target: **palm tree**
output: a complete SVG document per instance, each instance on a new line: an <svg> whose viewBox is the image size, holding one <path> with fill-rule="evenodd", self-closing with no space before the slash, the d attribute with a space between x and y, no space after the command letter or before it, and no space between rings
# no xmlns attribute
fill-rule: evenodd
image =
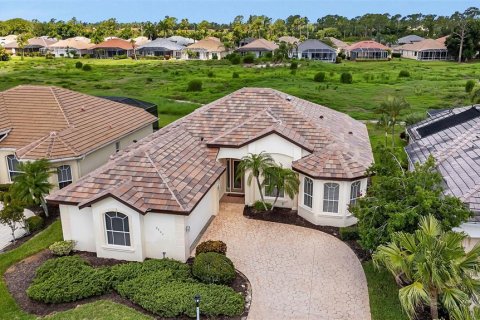
<svg viewBox="0 0 480 320"><path fill-rule="evenodd" d="M264 197L262 189L262 185L260 182L260 177L268 168L273 166L274 162L270 155L263 152L259 154L254 154L250 153L246 156L242 158L242 160L239 165L237 174L237 178L245 175L248 170L249 174L247 180L248 185L251 185L252 179L255 178L262 202L266 211L268 210L264 200Z"/></svg>
<svg viewBox="0 0 480 320"><path fill-rule="evenodd" d="M19 34L17 38L17 42L18 48L22 50L21 60L24 60L24 53L25 47L28 43L29 34Z"/></svg>
<svg viewBox="0 0 480 320"><path fill-rule="evenodd" d="M134 39L130 39L130 44L132 45L133 51L134 59L137 60L136 47L136 43Z"/></svg>
<svg viewBox="0 0 480 320"><path fill-rule="evenodd" d="M480 269L480 243L466 253L462 243L468 237L464 234L451 231L446 232L442 230L440 222L431 216L421 218L418 230L413 233L398 232L393 235L390 243L380 246L374 254L373 259L375 266L385 266L395 277L398 283L407 284L399 290L399 298L402 306L410 318L414 317L416 308L423 304L429 304L432 319L438 319L439 302L451 315L462 314L464 308L470 307L473 303L477 304L480 291L480 281L477 276Z"/></svg>
<svg viewBox="0 0 480 320"><path fill-rule="evenodd" d="M384 102L382 102L380 106L376 111L378 113L387 115L390 120L391 124L392 132L392 147L395 147L395 126L397 123L398 118L402 110L404 110L410 107L409 103L402 97L394 96L387 96Z"/></svg>
<svg viewBox="0 0 480 320"><path fill-rule="evenodd" d="M480 88L477 88L477 89L473 91L471 98L472 103L475 104L480 104Z"/></svg>
<svg viewBox="0 0 480 320"><path fill-rule="evenodd" d="M31 162L19 163L19 171L23 172L14 178L12 189L18 199L23 203L30 205L40 205L43 209L47 217L48 215L48 209L45 200L45 195L47 195L53 187L48 180L51 173L49 162L45 158Z"/></svg>
<svg viewBox="0 0 480 320"><path fill-rule="evenodd" d="M385 147L387 147L388 141L388 133L391 128L391 122L388 115L383 113L377 122L377 127L381 128L384 130L385 136Z"/></svg>
<svg viewBox="0 0 480 320"><path fill-rule="evenodd" d="M274 166L267 168L264 172L265 177L264 182L266 189L270 194L275 193L275 199L270 210L273 211L273 210L281 192L282 191L289 196L290 199L293 199L296 194L298 193L300 181L299 182L298 174L292 170L288 168L284 168L281 166Z"/></svg>

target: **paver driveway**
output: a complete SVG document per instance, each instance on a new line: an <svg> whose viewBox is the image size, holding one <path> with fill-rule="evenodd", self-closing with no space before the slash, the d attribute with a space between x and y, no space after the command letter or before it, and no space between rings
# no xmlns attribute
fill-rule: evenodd
<svg viewBox="0 0 480 320"><path fill-rule="evenodd" d="M361 264L349 247L334 237L315 230L283 224L246 219L242 216L243 205L221 202L219 215L215 218L203 236L201 240L221 240L227 243L228 249L227 254L232 260L237 268L247 276L252 286L252 303L248 320L264 320L271 319L362 320L371 319L366 280Z"/></svg>

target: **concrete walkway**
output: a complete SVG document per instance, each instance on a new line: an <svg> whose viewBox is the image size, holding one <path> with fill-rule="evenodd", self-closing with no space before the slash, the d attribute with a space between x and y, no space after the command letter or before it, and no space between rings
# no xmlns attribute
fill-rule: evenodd
<svg viewBox="0 0 480 320"><path fill-rule="evenodd" d="M237 268L247 276L252 286L252 303L248 320L286 319L345 320L349 319L362 320L371 320L366 278L359 260L347 245L330 235L315 230L289 225L243 218L243 204L221 203L220 214L215 218L201 240L222 240L228 244L227 256L231 258Z"/></svg>
<svg viewBox="0 0 480 320"><path fill-rule="evenodd" d="M11 230L7 225L1 224L0 225L0 253L7 245L11 244L12 238L11 234ZM24 235L25 234L25 230L23 228L19 228L15 231L15 235L17 239ZM32 211L25 209L24 214L27 218L33 216L34 214ZM0 210L4 209L3 208L3 204L4 203L0 202Z"/></svg>

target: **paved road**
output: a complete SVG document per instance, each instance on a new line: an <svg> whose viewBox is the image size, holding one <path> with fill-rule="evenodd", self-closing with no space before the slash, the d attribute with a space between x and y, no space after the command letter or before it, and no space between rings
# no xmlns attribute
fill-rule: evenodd
<svg viewBox="0 0 480 320"><path fill-rule="evenodd" d="M11 230L8 226L1 224L0 225L0 252L8 245L11 243L12 238L11 234ZM16 238L17 237L18 238L24 235L26 231L22 229L24 228L20 228L15 231ZM32 211L26 209L24 213L27 218L34 215ZM0 210L4 209L3 208L3 204L4 203L0 202Z"/></svg>
<svg viewBox="0 0 480 320"><path fill-rule="evenodd" d="M289 225L247 219L242 216L243 204L221 203L220 214L215 218L201 240L221 240L227 243L228 249L227 254L232 260L237 268L249 278L252 286L252 303L248 320L286 319L345 320L349 319L364 320L371 320L366 278L359 260L347 245L334 237L315 230Z"/></svg>

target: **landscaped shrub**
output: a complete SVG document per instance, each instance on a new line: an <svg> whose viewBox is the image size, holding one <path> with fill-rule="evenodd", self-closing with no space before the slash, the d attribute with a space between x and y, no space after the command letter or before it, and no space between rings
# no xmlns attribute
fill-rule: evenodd
<svg viewBox="0 0 480 320"><path fill-rule="evenodd" d="M353 78L351 73L345 72L343 74L342 72L340 79L341 83L347 84L351 84L353 82Z"/></svg>
<svg viewBox="0 0 480 320"><path fill-rule="evenodd" d="M109 290L109 273L108 269L94 269L83 260L75 255L70 257L63 257L49 260L37 269L36 275L31 285L27 290L27 294L31 299L48 303L53 303L70 302L89 297L103 294Z"/></svg>
<svg viewBox="0 0 480 320"><path fill-rule="evenodd" d="M239 78L240 77L239 73L235 72L232 73L232 78Z"/></svg>
<svg viewBox="0 0 480 320"><path fill-rule="evenodd" d="M181 281L188 281L192 278L189 266L173 259L154 259L150 260L147 260L143 262L133 262L112 266L110 270L112 286L113 288L117 288L120 283L154 272L166 271L172 280Z"/></svg>
<svg viewBox="0 0 480 320"><path fill-rule="evenodd" d="M30 232L34 232L41 229L42 228L44 224L44 220L42 217L38 216L35 215L26 219L26 221L27 227Z"/></svg>
<svg viewBox="0 0 480 320"><path fill-rule="evenodd" d="M217 284L228 284L232 282L235 278L235 269L233 264L231 260L227 257L225 255L214 252L208 252L204 253L201 253L196 257L192 267L192 274L201 281L208 284L212 283Z"/></svg>
<svg viewBox="0 0 480 320"><path fill-rule="evenodd" d="M55 58L54 54L48 53L45 55L46 60L47 59L54 59Z"/></svg>
<svg viewBox="0 0 480 320"><path fill-rule="evenodd" d="M468 80L465 85L465 90L467 93L471 93L476 84L476 81L474 80Z"/></svg>
<svg viewBox="0 0 480 320"><path fill-rule="evenodd" d="M145 309L160 316L171 318L178 317L184 315L194 317L196 311L194 298L197 294L201 296L201 310L202 314L208 317L225 315L226 316L237 316L243 313L244 307L244 300L242 296L229 287L220 285L184 282L178 281L169 281L169 277L164 271L151 273L144 277L139 277L125 282L119 285L118 291L122 296L131 300Z"/></svg>
<svg viewBox="0 0 480 320"><path fill-rule="evenodd" d="M86 64L84 66L83 64L82 70L85 71L91 71L92 69L92 67L90 65Z"/></svg>
<svg viewBox="0 0 480 320"><path fill-rule="evenodd" d="M55 255L60 256L65 256L70 254L74 247L76 241L70 240L67 241L60 241L56 242L49 246L49 250Z"/></svg>
<svg viewBox="0 0 480 320"><path fill-rule="evenodd" d="M200 80L191 80L188 84L187 91L189 92L193 92L202 91L202 81Z"/></svg>
<svg viewBox="0 0 480 320"><path fill-rule="evenodd" d="M253 204L253 208L257 211L261 211L259 212L265 211L265 207L266 205L267 210L270 210L272 206L271 204L266 202L264 203L261 202L263 201L257 201ZM265 206L264 205L265 203Z"/></svg>
<svg viewBox="0 0 480 320"><path fill-rule="evenodd" d="M75 66L77 69L81 69L83 67L83 63L79 61L78 60L75 64Z"/></svg>
<svg viewBox="0 0 480 320"><path fill-rule="evenodd" d="M407 70L401 70L399 73L398 77L402 78L406 77L410 77L410 72Z"/></svg>
<svg viewBox="0 0 480 320"><path fill-rule="evenodd" d="M227 246L223 241L217 240L208 240L199 244L196 248L196 256L197 256L202 253L211 252L213 252L221 254L226 255L227 250Z"/></svg>
<svg viewBox="0 0 480 320"><path fill-rule="evenodd" d="M425 112L417 112L415 113L411 113L406 116L404 120L406 125L409 126L417 123L426 119L426 115Z"/></svg>
<svg viewBox="0 0 480 320"><path fill-rule="evenodd" d="M215 76L215 75L213 71L209 70L207 73L207 76L211 78Z"/></svg>
<svg viewBox="0 0 480 320"><path fill-rule="evenodd" d="M314 76L314 81L317 82L324 82L326 77L326 76L325 72L322 71L317 73Z"/></svg>
<svg viewBox="0 0 480 320"><path fill-rule="evenodd" d="M401 53L395 52L393 53L392 54L392 58L401 58Z"/></svg>
<svg viewBox="0 0 480 320"><path fill-rule="evenodd" d="M87 59L93 58L92 57L92 55L90 54L86 54L82 56L82 58Z"/></svg>
<svg viewBox="0 0 480 320"><path fill-rule="evenodd" d="M236 65L241 63L241 57L240 55L236 53L234 53L227 55L226 58L227 59L233 64Z"/></svg>
<svg viewBox="0 0 480 320"><path fill-rule="evenodd" d="M342 63L343 58L341 56L337 56L335 60L335 63L338 64Z"/></svg>
<svg viewBox="0 0 480 320"><path fill-rule="evenodd" d="M255 57L256 56L249 54L243 57L243 63L250 64L255 62Z"/></svg>
<svg viewBox="0 0 480 320"><path fill-rule="evenodd" d="M292 63L291 61L290 68L291 70L295 70L298 69L298 62L294 61Z"/></svg>
<svg viewBox="0 0 480 320"><path fill-rule="evenodd" d="M359 235L357 226L352 226L348 227L344 227L339 229L340 238L345 241L350 240L357 240L359 239Z"/></svg>

